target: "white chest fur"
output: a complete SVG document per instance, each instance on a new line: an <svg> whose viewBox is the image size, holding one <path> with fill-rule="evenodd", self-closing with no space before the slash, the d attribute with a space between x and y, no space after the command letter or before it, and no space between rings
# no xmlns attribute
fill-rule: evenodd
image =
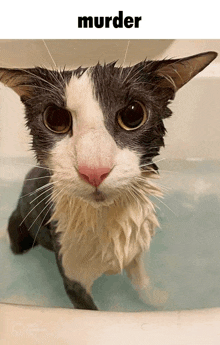
<svg viewBox="0 0 220 345"><path fill-rule="evenodd" d="M141 204L134 199L133 201L121 197L111 205L95 208L86 202L78 199L63 195L55 204L55 211L53 216L58 222L57 231L60 235L60 255L62 255L62 263L64 270L66 276L70 279L79 281L89 291L94 281L104 273L111 274L119 273L124 268L138 255L144 250L149 248L151 238L155 227L159 225L154 212L154 208L151 202Z"/></svg>

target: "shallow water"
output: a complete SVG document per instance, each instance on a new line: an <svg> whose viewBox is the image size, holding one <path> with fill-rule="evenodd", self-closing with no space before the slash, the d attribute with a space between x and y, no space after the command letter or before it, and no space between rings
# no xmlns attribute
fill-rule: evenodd
<svg viewBox="0 0 220 345"><path fill-rule="evenodd" d="M157 231L151 245L150 252L145 255L146 266L154 286L168 293L168 300L164 306L156 309L171 310L220 307L220 218L219 214L220 206L220 163L216 161L168 161L159 163L161 174L161 180L157 182L168 189L164 198L160 201L155 199L155 203L158 207L157 212L161 227ZM17 203L24 176L29 169L30 159L17 159L1 158L0 185L0 263L0 301L12 303L55 307L73 307L63 288L62 280L55 262L54 254L40 247L36 247L23 255L14 256L10 250L8 238L6 233L7 219ZM121 311L133 311L156 310L154 306L144 304L137 295L125 273L121 275L107 276L103 275L93 284L93 296L96 303L101 310Z"/></svg>

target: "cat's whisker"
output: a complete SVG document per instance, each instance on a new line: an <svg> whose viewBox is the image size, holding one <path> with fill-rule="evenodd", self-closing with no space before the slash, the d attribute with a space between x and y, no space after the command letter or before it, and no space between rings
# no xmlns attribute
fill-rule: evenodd
<svg viewBox="0 0 220 345"><path fill-rule="evenodd" d="M28 181L37 180L45 178L51 177L51 175L45 175L47 176L43 176L32 178L27 178L26 180Z"/></svg>
<svg viewBox="0 0 220 345"><path fill-rule="evenodd" d="M31 196L37 193L46 188L47 188L47 190L51 189L56 182L52 182L54 181L50 182L34 190L34 191L27 194L21 196L20 199L24 197L29 195L30 196Z"/></svg>
<svg viewBox="0 0 220 345"><path fill-rule="evenodd" d="M145 202L146 201L146 197L142 192L142 191L137 188L133 185L131 185L129 191L131 192L132 190L133 196L134 194L137 199L141 199L142 202Z"/></svg>
<svg viewBox="0 0 220 345"><path fill-rule="evenodd" d="M43 38L42 40L47 51L56 69L57 67L57 66L54 59L53 58L48 46Z"/></svg>
<svg viewBox="0 0 220 345"><path fill-rule="evenodd" d="M63 89L65 84L65 80L63 76L61 71L58 70L58 68L54 68L52 67L49 71L47 68L47 71L50 75L51 77L58 86L59 84L60 90L63 94ZM53 91L55 95L56 93L57 95L57 91Z"/></svg>
<svg viewBox="0 0 220 345"><path fill-rule="evenodd" d="M28 74L44 82L45 83L46 83L51 86L51 90L53 89L59 92L59 93L61 92L60 88L56 87L55 85L51 83L47 80L41 77L40 76L33 73L26 69L23 69L21 70Z"/></svg>
<svg viewBox="0 0 220 345"><path fill-rule="evenodd" d="M161 161L167 160L165 159L167 158L162 158L158 160L157 160L154 162L155 164Z"/></svg>
<svg viewBox="0 0 220 345"><path fill-rule="evenodd" d="M46 193L50 191L52 191L52 190L54 186L53 185L49 187L47 187L49 188L41 193L31 201L30 200L30 204L31 204L36 200Z"/></svg>
<svg viewBox="0 0 220 345"><path fill-rule="evenodd" d="M21 199L27 196L31 196L38 192L39 191L43 189L48 187L48 185L50 185L55 182L49 182L48 184L44 185L29 193L23 195L18 198Z"/></svg>
<svg viewBox="0 0 220 345"><path fill-rule="evenodd" d="M121 75L123 71L123 69L127 55L130 42L130 41L129 39L127 45L124 58L120 72L120 75L119 75L121 79Z"/></svg>
<svg viewBox="0 0 220 345"><path fill-rule="evenodd" d="M28 231L29 231L36 221L48 206L48 203L41 211L32 223L27 230ZM51 196L52 195L48 196L51 197ZM45 198L42 200L43 201ZM39 203L38 204L39 206Z"/></svg>
<svg viewBox="0 0 220 345"><path fill-rule="evenodd" d="M178 215L166 204L160 199L154 195L154 197L168 209L177 217Z"/></svg>
<svg viewBox="0 0 220 345"><path fill-rule="evenodd" d="M43 185L36 189L33 193L40 191L40 190L52 185L56 182L52 181L49 181L49 182Z"/></svg>
<svg viewBox="0 0 220 345"><path fill-rule="evenodd" d="M66 187L66 184L63 188L55 193L53 193L51 197L54 202L58 197L61 193L62 194L65 189L68 188L68 185ZM71 184L69 184L70 188L71 186Z"/></svg>
<svg viewBox="0 0 220 345"><path fill-rule="evenodd" d="M147 181L146 178L147 177L141 176L136 176L135 179L135 181L137 181L147 185L151 184L149 180L150 179L150 181L152 177L150 176ZM157 171L156 171L152 169L153 170L149 170L149 173L154 172L152 173L157 173ZM163 185L162 186L160 182L159 181L160 186L165 187L163 188L169 189L169 187L167 187ZM148 172L147 170L146 172Z"/></svg>
<svg viewBox="0 0 220 345"><path fill-rule="evenodd" d="M154 164L155 164L166 159L167 158L162 158L154 162L144 164L140 165L140 168Z"/></svg>
<svg viewBox="0 0 220 345"><path fill-rule="evenodd" d="M40 230L42 226L44 221L46 218L46 217L54 205L53 204L52 200L50 200L51 205L50 206L48 205L46 205L50 207L48 209L44 217L43 218L43 219L39 226L37 231L33 242L32 247L33 248L35 243Z"/></svg>
<svg viewBox="0 0 220 345"><path fill-rule="evenodd" d="M146 177L144 176L137 176L135 179L144 183L146 181ZM145 171L147 172L156 174L156 177L159 177L158 172L152 169L153 170ZM157 183L159 183L161 187L160 178ZM152 177L153 176L148 177L150 178L150 182L152 178ZM163 186L166 188L171 188L169 187ZM149 179L147 182L148 184Z"/></svg>
<svg viewBox="0 0 220 345"><path fill-rule="evenodd" d="M136 65L132 66L131 65L130 69L124 79L122 83L125 84L132 73L135 66Z"/></svg>
<svg viewBox="0 0 220 345"><path fill-rule="evenodd" d="M132 189L128 189L125 191L129 200L130 200L130 196L132 199L136 199L137 201L138 197L137 199L137 194L135 194L135 193Z"/></svg>
<svg viewBox="0 0 220 345"><path fill-rule="evenodd" d="M119 197L126 195L126 196L128 200L129 203L130 201L131 200L136 200L137 202L138 198L137 193L136 194L131 186L127 186L125 187L122 189L123 188L119 188Z"/></svg>
<svg viewBox="0 0 220 345"><path fill-rule="evenodd" d="M151 162L143 164L142 164L138 167L142 168L150 166L150 168L149 170L154 170L154 171L156 170L152 168L151 165L156 164L156 162Z"/></svg>
<svg viewBox="0 0 220 345"><path fill-rule="evenodd" d="M57 80L58 83L61 87L62 89L66 83L66 81L61 70L60 69L59 73L60 74L55 73L55 71L52 71L53 76L55 80ZM59 76L61 79L61 81L58 77L58 74L59 75Z"/></svg>
<svg viewBox="0 0 220 345"><path fill-rule="evenodd" d="M143 68L138 69L136 73L132 75L132 76L129 80L129 82L133 81L136 76L137 75L146 67L144 63L142 67ZM123 83L124 83L128 80L128 76L130 77L131 73L131 71L132 73L136 66L136 65L132 66L132 67L127 76L124 80Z"/></svg>
<svg viewBox="0 0 220 345"><path fill-rule="evenodd" d="M46 184L38 188L33 192L35 192L38 191L36 192L40 191L40 190L52 185L56 182L53 181L51 181Z"/></svg>
<svg viewBox="0 0 220 345"><path fill-rule="evenodd" d="M132 68L131 72L134 73L132 72L137 68L137 73L136 71L135 74L133 74L129 81L130 82L134 83L133 82L133 81L139 73L140 72L145 68L145 64L143 64L141 68L138 68L137 67L137 65L132 66ZM131 75L131 73L129 73L129 78Z"/></svg>
<svg viewBox="0 0 220 345"><path fill-rule="evenodd" d="M51 197L51 195L47 195L47 196L37 203L28 213L24 218L20 224L19 223L19 227L22 225L31 212L45 200L50 197Z"/></svg>
<svg viewBox="0 0 220 345"><path fill-rule="evenodd" d="M141 75L136 77L136 76L139 72L139 71L129 80L132 81L131 87L133 88L136 85L141 86L139 85L143 85L143 86L147 84L148 85L156 86L155 85L155 84L145 80L143 81L142 82L143 78ZM140 71L145 67L147 67L143 65L143 66L140 70Z"/></svg>
<svg viewBox="0 0 220 345"><path fill-rule="evenodd" d="M168 192L173 189L170 187L168 187L160 183L157 183L157 184L160 189L160 190L163 194ZM162 198L164 196L161 195L160 197Z"/></svg>

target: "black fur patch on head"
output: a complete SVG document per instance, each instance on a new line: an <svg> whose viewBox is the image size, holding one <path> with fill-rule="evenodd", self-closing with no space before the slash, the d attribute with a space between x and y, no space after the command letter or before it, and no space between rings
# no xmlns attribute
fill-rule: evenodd
<svg viewBox="0 0 220 345"><path fill-rule="evenodd" d="M145 61L133 66L124 68L115 67L115 62L102 66L98 64L91 69L91 75L94 85L94 93L101 106L104 115L106 127L115 140L118 146L122 148L127 147L136 151L141 154L141 165L150 164L152 158L159 154L160 147L165 145L163 138L166 131L162 120L172 115L172 113L168 106L170 99L174 99L174 91L170 88L160 88L160 82L161 78L155 72L160 65L161 67L161 62L153 61ZM143 126L131 131L127 131L119 126L117 119L117 113L133 101L139 101L144 105L149 116L147 121Z"/></svg>
<svg viewBox="0 0 220 345"><path fill-rule="evenodd" d="M41 68L36 68L24 70L28 76L28 80L26 84L31 88L31 97L21 97L21 101L24 103L27 123L27 127L30 129L30 133L32 136L32 147L36 155L37 160L40 162L45 162L45 158L47 158L49 151L57 141L61 140L66 134L55 134L46 128L42 120L43 113L47 106L52 104L62 108L66 108L65 89L72 76L76 75L79 79L87 69L79 67L78 69L71 71L53 71Z"/></svg>
<svg viewBox="0 0 220 345"><path fill-rule="evenodd" d="M21 96L21 100L24 104L27 123L26 122L32 136L32 147L39 162L44 162L48 154L49 149L53 146L55 142L63 137L62 135L55 135L46 128L42 120L43 113L45 109L49 104L53 104L59 107L66 107L65 94L65 87L72 75L72 72L66 71L52 71L41 68L30 69L24 70L28 77L26 84L31 91L31 97Z"/></svg>

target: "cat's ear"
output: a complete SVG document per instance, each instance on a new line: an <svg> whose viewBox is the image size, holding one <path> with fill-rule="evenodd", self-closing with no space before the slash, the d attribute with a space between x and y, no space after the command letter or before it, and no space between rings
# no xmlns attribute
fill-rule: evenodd
<svg viewBox="0 0 220 345"><path fill-rule="evenodd" d="M175 93L178 90L195 76L200 72L216 58L218 54L211 51L203 53L180 59L171 60L167 60L161 61L157 69L154 73L159 77L158 86L165 88L172 88Z"/></svg>
<svg viewBox="0 0 220 345"><path fill-rule="evenodd" d="M5 86L9 87L15 91L21 98L22 99L27 99L31 97L32 95L33 89L33 85L31 85L31 79L33 79L31 74L32 73L27 70L20 69L16 69L0 68L0 82L2 82Z"/></svg>

